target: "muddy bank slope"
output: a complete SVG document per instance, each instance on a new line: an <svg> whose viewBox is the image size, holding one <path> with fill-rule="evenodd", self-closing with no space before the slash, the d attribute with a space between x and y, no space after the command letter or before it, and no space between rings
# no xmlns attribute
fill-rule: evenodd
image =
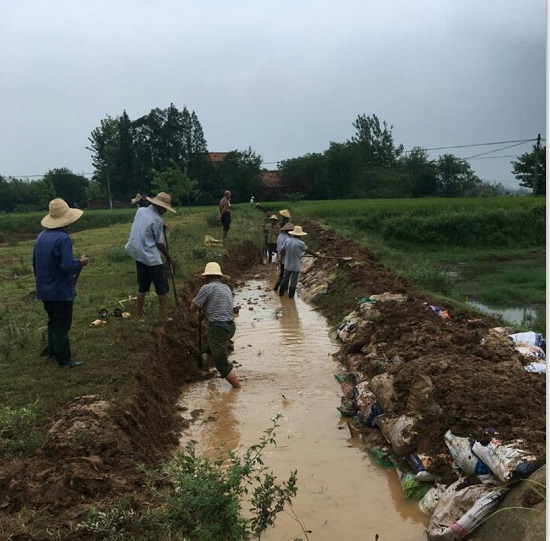
<svg viewBox="0 0 550 541"><path fill-rule="evenodd" d="M418 451L435 456L447 452L442 436L448 428L458 435L477 434L488 428L497 429L508 438L524 438L529 449L540 457L545 457L545 382L543 377L523 371L524 359L507 343L498 340L482 343L495 322L450 309L450 319L441 319L425 308L430 300L409 296L408 284L385 269L367 249L343 239L308 222L302 225L309 232L308 245L331 255L352 258L346 262L335 259L318 259L303 277L307 288L323 286L313 302L333 324L340 323L362 297L390 292L404 294L405 302L381 304L377 318L352 343L343 345L339 359L344 367L352 360L366 372L375 367L374 358L383 363L399 357L399 364L386 370L395 377L395 412L404 411L412 380L417 369L426 372L434 383L434 398L443 410L441 414L424 416L419 427ZM1 492L0 533L27 540L80 539L73 526L85 519L87 511L93 506L100 508L119 497L137 492L132 505L137 511L147 498L143 473L135 467L139 462L153 467L175 449L181 421L175 405L182 383L199 379L196 317L186 314L190 299L200 285L197 280L178 291L185 316L175 313L175 322L157 330L152 350L144 353L141 371L136 376L141 391L133 403L124 408L99 396L81 397L68 404L52 421L44 446L35 457L3 464L0 468L0 488ZM246 279L247 271L261 272L258 248L250 244L231 254L223 268L236 282ZM440 470L443 475L451 475L442 464Z"/></svg>

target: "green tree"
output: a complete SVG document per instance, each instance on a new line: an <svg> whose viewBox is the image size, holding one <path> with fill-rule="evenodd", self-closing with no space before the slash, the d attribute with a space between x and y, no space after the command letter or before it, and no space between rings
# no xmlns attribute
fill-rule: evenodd
<svg viewBox="0 0 550 541"><path fill-rule="evenodd" d="M433 197L438 195L438 187L437 168L435 162L429 159L428 153L420 147L415 147L405 155L400 158L400 166L404 174L409 177L410 189L410 196L415 197Z"/></svg>
<svg viewBox="0 0 550 541"><path fill-rule="evenodd" d="M91 145L86 148L92 152L92 164L95 170L92 179L100 184L102 192L112 200L112 192L110 179L114 172L114 168L117 144L118 132L118 119L108 116L100 121L100 126L94 129L88 139Z"/></svg>
<svg viewBox="0 0 550 541"><path fill-rule="evenodd" d="M261 177L261 168L262 158L258 155L250 147L245 151L241 151L235 150L228 153L224 160L216 165L219 177L222 182L223 189L227 189L231 191L236 200L248 200L251 194L257 193L260 185Z"/></svg>
<svg viewBox="0 0 550 541"><path fill-rule="evenodd" d="M388 127L386 120L381 124L378 118L374 113L371 117L363 115L358 116L353 126L356 130L356 134L352 138L352 142L358 145L360 149L362 161L364 165L390 168L395 165L397 160L403 152L403 145L395 145L392 133L393 125Z"/></svg>
<svg viewBox="0 0 550 541"><path fill-rule="evenodd" d="M442 197L464 197L469 195L475 191L475 189L481 185L481 179L473 172L469 163L465 160L457 157L451 154L444 154L437 159L436 163L437 171L438 195Z"/></svg>
<svg viewBox="0 0 550 541"><path fill-rule="evenodd" d="M46 183L51 183L55 192L55 196L63 199L71 206L85 207L87 204L86 189L89 181L86 177L73 173L69 168L59 168L48 171L42 180Z"/></svg>
<svg viewBox="0 0 550 541"><path fill-rule="evenodd" d="M534 144L532 152L522 154L516 161L511 162L512 166L512 171L515 176L519 180L520 186L531 189L535 196L546 194L546 146L539 148Z"/></svg>
<svg viewBox="0 0 550 541"><path fill-rule="evenodd" d="M51 180L47 178L42 179L34 182L30 185L32 186L33 198L37 205L38 209L47 209L50 201L55 197L55 189Z"/></svg>
<svg viewBox="0 0 550 541"><path fill-rule="evenodd" d="M283 184L287 187L288 191L305 194L312 199L325 199L329 198L330 188L327 176L327 160L321 153L310 153L301 157L280 161L279 168Z"/></svg>
<svg viewBox="0 0 550 541"><path fill-rule="evenodd" d="M155 194L163 191L170 194L173 202L181 204L184 202L189 205L191 201L198 193L198 184L196 181L189 179L185 170L182 170L174 160L170 160L170 165L162 171L153 170L153 178L151 186Z"/></svg>

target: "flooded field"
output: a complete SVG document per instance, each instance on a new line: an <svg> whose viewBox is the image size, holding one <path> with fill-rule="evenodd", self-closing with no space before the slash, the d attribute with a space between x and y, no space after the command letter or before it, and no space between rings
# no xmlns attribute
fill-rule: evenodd
<svg viewBox="0 0 550 541"><path fill-rule="evenodd" d="M308 305L298 299L281 298L269 288L272 282L258 279L248 282L244 288L235 291L235 302L242 306L237 323L233 360L242 385L240 390L233 390L226 381L218 378L191 384L183 391L179 404L189 420L193 411L196 420L181 435L181 446L190 439L196 440L198 453L215 457L221 444L238 452L257 442L277 414L282 414L276 434L277 446L267 448L264 455L265 464L283 481L294 468L298 473L298 494L292 503L296 517L284 512L279 515L274 526L261 536L266 541L291 541L297 538L314 541L355 540L374 540L377 533L381 541L423 541L428 518L419 511L417 501L406 500L394 469L382 469L373 462L360 443L351 438L345 421L336 408L340 403L340 387L334 377L337 367L331 356L339 346L330 340L326 321Z"/></svg>

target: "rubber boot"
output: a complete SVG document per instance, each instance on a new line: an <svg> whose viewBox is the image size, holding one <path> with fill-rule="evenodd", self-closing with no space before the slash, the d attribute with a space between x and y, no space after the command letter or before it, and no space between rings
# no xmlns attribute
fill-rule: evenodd
<svg viewBox="0 0 550 541"><path fill-rule="evenodd" d="M295 293L296 289L295 287L289 287L289 298L294 298Z"/></svg>
<svg viewBox="0 0 550 541"><path fill-rule="evenodd" d="M283 297L286 291L286 285L283 283L280 287L279 292L279 296Z"/></svg>

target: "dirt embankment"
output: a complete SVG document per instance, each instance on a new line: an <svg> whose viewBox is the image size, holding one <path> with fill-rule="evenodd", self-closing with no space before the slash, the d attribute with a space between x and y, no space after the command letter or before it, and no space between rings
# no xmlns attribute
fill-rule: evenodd
<svg viewBox="0 0 550 541"><path fill-rule="evenodd" d="M380 302L378 318L352 343L341 348L339 359L344 365L351 359L366 372L382 363L394 379L396 413L404 411L415 374L420 371L429 376L433 384L432 398L440 408L422 416L419 427L418 451L433 456L446 452L443 434L448 428L458 435L478 435L488 428L496 429L507 439L524 438L527 448L541 458L545 458L545 377L523 371L521 358L509 344L497 340L482 345L482 339L494 325L493 321L449 309L450 319L439 318L427 307L428 299L410 297L408 284L381 266L367 249L308 223L303 226L309 233L308 244L330 255L352 257L348 262L332 259L318 260L309 275L330 283L325 293L316 297L315 303L334 325L354 308L359 298L388 292L405 294L405 302ZM13 528L13 516L25 508L51 514L50 530L60 529L72 540L79 539L71 527L84 519L91 506L101 507L101 500L134 491L143 491L144 477L136 468L137 462L153 466L174 451L182 421L175 407L182 383L199 379L196 318L177 315L175 322L157 330L154 348L144 356L141 372L135 376L140 384L140 392L135 401L125 409L100 397L81 397L67 405L52 421L46 442L37 456L4 464L0 467L1 512L0 533L19 535ZM259 262L259 250L250 243L224 263L223 270L234 278L246 279L245 272ZM184 313L198 286L198 282L186 286L179 293ZM41 537L22 536L17 539L51 539L44 532ZM451 473L443 464L439 471L448 477Z"/></svg>

